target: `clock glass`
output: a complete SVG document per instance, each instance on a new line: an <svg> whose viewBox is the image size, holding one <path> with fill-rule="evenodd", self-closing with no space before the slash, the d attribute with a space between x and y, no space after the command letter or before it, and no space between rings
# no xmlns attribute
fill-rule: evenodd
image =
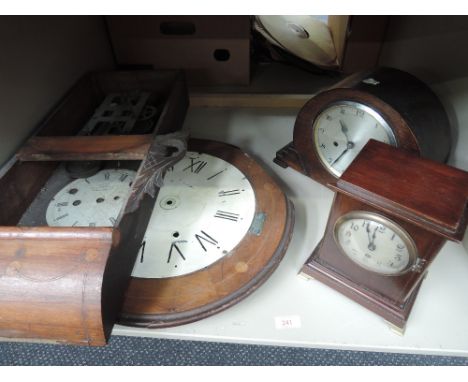
<svg viewBox="0 0 468 382"><path fill-rule="evenodd" d="M224 160L208 154L189 151L184 158L166 172L164 186L160 189L154 209L132 273L132 277L147 278L164 278L185 275L206 268L231 252L241 241L248 232L254 218L256 205L255 194L249 181L243 173L233 165Z"/></svg>
<svg viewBox="0 0 468 382"><path fill-rule="evenodd" d="M360 103L349 101L341 101L341 102L329 105L326 109L319 114L313 125L315 149L321 161L327 170L335 176L340 177L364 146L371 138L391 145L396 146L396 141L394 133L386 121L374 110L367 106Z"/></svg>
<svg viewBox="0 0 468 382"><path fill-rule="evenodd" d="M121 209L128 196L129 191L136 172L128 169L104 169L89 177L77 179L69 183L56 194L49 203L46 212L46 221L49 226L97 227L114 226Z"/></svg>
<svg viewBox="0 0 468 382"><path fill-rule="evenodd" d="M411 269L415 262L417 257L417 251L414 242L408 233L401 227L392 221L378 214L362 211L353 211L339 218L335 224L334 234L336 241L344 254L360 266L370 271L385 275L400 275Z"/></svg>

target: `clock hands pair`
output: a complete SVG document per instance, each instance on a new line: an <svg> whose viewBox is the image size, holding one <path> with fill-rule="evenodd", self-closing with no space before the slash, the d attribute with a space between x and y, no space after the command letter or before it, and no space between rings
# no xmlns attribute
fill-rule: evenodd
<svg viewBox="0 0 468 382"><path fill-rule="evenodd" d="M376 237L376 232L378 228L378 227L375 228L373 233L371 237L370 232L370 230L369 223L367 223L366 228L366 230L368 237L369 242L368 247L369 250L373 251L377 248L376 247L374 242Z"/></svg>
<svg viewBox="0 0 468 382"><path fill-rule="evenodd" d="M348 134L348 130L341 120L339 120L340 126L341 126L341 130L344 135L346 139L346 149L331 163L331 167L332 166L342 158L349 150L354 148L355 144L351 141L350 140Z"/></svg>

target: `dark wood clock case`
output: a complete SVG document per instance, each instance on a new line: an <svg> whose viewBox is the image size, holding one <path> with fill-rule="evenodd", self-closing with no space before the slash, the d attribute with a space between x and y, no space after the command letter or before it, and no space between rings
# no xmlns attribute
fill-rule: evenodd
<svg viewBox="0 0 468 382"><path fill-rule="evenodd" d="M371 140L332 188L336 193L323 238L302 269L302 273L318 279L383 317L391 323L400 328L404 328L425 273L446 240L461 241L466 230L468 215L468 172L420 158L416 154ZM348 212L361 210L379 213L397 223L410 234L416 244L419 259L414 269L398 276L385 276L363 269L342 253L333 235L334 225L338 218Z"/></svg>
<svg viewBox="0 0 468 382"><path fill-rule="evenodd" d="M392 129L396 139L397 146L417 153L423 157L440 162L446 162L450 151L451 133L448 118L443 105L433 91L424 83L410 74L393 68L376 68L354 74L346 78L329 89L320 93L309 100L300 111L295 121L293 141L277 152L274 162L285 168L288 166L325 185L333 182L337 179L326 170L320 160L313 141L313 123L323 110L333 103L341 101L352 101L365 105L378 112Z"/></svg>

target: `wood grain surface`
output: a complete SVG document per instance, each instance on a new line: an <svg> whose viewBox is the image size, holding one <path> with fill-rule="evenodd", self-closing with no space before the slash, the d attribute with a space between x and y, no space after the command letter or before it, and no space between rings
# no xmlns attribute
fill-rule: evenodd
<svg viewBox="0 0 468 382"><path fill-rule="evenodd" d="M97 136L37 137L33 137L27 141L17 154L17 158L21 161L62 161L91 160L141 160L145 158L149 147L153 138L151 134L144 135L131 135Z"/></svg>
<svg viewBox="0 0 468 382"><path fill-rule="evenodd" d="M17 162L0 178L0 192L2 196L0 208L0 336L4 338L89 345L105 345L117 317L139 247L152 211L155 199L145 194L137 200L136 207L127 213L128 199L114 228L38 227L16 227L23 214L52 174L59 162ZM157 135L179 131L182 127L188 105L188 95L183 75L175 71L131 71L88 74L78 82L42 125L40 131L28 142L28 150L35 155L50 155L47 159L96 159L95 154L102 155L99 159L116 159L115 155L134 153L141 159L140 170L148 157L143 153L151 148ZM163 105L163 110L152 134L148 136L105 137L73 137L84 125L107 93L148 89ZM150 180L141 176L141 185ZM100 144L87 145L91 140Z"/></svg>
<svg viewBox="0 0 468 382"><path fill-rule="evenodd" d="M400 150L372 139L363 149L355 160L348 168L337 183L337 189L355 198L366 201L397 216L452 240L461 241L465 232L468 221L468 172L449 166L419 157L410 152Z"/></svg>
<svg viewBox="0 0 468 382"><path fill-rule="evenodd" d="M228 254L207 268L187 275L169 278L157 279L132 278L126 295L119 323L127 325L149 327L153 328L172 326L188 323L212 315L233 305L257 289L277 267L285 252L291 236L293 224L293 208L275 181L252 159L237 148L223 143L208 141L190 140L189 150L198 151L216 156L230 162L246 175L254 190L256 198L256 213L263 212L267 214L262 233L258 236L249 232L241 243Z"/></svg>
<svg viewBox="0 0 468 382"><path fill-rule="evenodd" d="M332 188L336 192L323 239L301 270L305 274L318 279L383 317L398 327L403 328L409 315L423 278L447 239L460 241L467 227L468 209L468 173L421 157L414 153L385 144L371 139ZM335 226L342 216L353 211L364 211L377 214L395 223L408 233L416 245L418 263L401 274L388 276L364 269L344 254L334 236Z"/></svg>
<svg viewBox="0 0 468 382"><path fill-rule="evenodd" d="M104 345L106 340L101 323L101 287L104 269L112 246L119 234L111 228L103 228L21 227L0 227L0 336L9 338L38 339L56 342L65 342L86 345Z"/></svg>

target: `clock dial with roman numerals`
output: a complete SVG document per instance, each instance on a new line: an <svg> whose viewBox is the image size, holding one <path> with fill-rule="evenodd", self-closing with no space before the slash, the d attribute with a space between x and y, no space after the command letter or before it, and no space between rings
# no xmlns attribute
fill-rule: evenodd
<svg viewBox="0 0 468 382"><path fill-rule="evenodd" d="M185 275L206 268L231 252L246 235L253 221L256 206L254 190L244 174L227 161L209 154L189 151L183 159L166 172L164 186L160 190L132 275L141 278L164 278Z"/></svg>
<svg viewBox="0 0 468 382"><path fill-rule="evenodd" d="M135 171L124 169L105 169L100 171L91 177L78 179L71 182L64 187L53 197L48 206L46 213L46 221L49 226L95 227L114 226L124 202L126 201L131 184L135 176Z"/></svg>
<svg viewBox="0 0 468 382"><path fill-rule="evenodd" d="M165 174L164 185L159 191L153 212L137 257L118 322L125 325L158 328L179 325L195 321L214 314L231 306L258 289L277 267L285 253L292 233L294 214L294 208L272 177L253 159L237 147L225 143L206 140L190 139L186 156Z"/></svg>

